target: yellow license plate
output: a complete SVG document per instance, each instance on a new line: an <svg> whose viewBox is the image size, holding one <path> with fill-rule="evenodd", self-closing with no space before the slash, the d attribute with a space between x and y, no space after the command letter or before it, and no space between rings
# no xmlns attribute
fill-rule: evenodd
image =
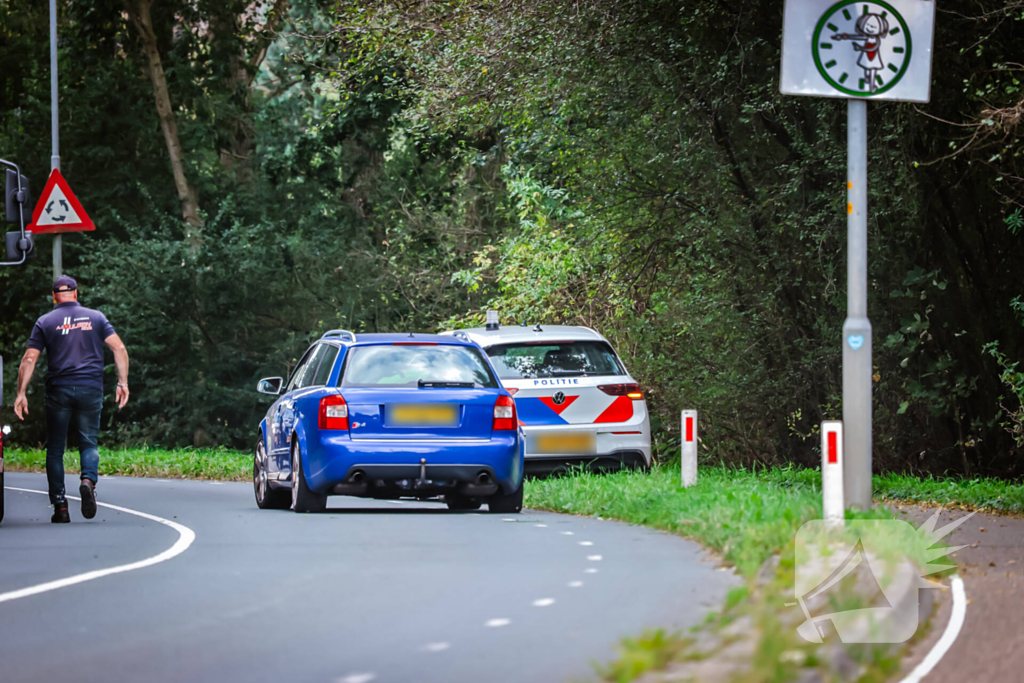
<svg viewBox="0 0 1024 683"><path fill-rule="evenodd" d="M588 454L596 452L596 438L593 433L582 432L578 433L544 433L538 434L534 437L531 452L541 454Z"/></svg>
<svg viewBox="0 0 1024 683"><path fill-rule="evenodd" d="M388 405L386 412L388 425L405 427L414 426L456 426L458 421L458 406L451 404L401 404L397 405Z"/></svg>

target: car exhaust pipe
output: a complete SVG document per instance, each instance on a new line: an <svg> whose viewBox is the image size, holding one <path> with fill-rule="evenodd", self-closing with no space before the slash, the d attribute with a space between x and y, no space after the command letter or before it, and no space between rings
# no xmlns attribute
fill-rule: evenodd
<svg viewBox="0 0 1024 683"><path fill-rule="evenodd" d="M362 470L358 470L349 477L349 481L356 484L361 483L365 480L365 474Z"/></svg>
<svg viewBox="0 0 1024 683"><path fill-rule="evenodd" d="M489 473L485 472L480 472L475 479L475 484L484 486L491 483L491 479Z"/></svg>

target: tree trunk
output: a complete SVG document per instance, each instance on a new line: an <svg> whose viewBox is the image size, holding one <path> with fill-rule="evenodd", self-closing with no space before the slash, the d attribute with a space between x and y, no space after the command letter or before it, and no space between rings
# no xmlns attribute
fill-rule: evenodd
<svg viewBox="0 0 1024 683"><path fill-rule="evenodd" d="M189 225L188 242L193 249L201 243L203 222L199 212L197 194L194 187L188 182L184 167L184 156L173 111L161 58L151 16L152 0L126 0L126 9L141 38L143 48L147 61L147 71L153 85L157 112L169 155L176 188L182 207L183 216Z"/></svg>

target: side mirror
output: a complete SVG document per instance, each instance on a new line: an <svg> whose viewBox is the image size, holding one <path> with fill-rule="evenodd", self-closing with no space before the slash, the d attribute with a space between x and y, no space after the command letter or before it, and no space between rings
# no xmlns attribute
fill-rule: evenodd
<svg viewBox="0 0 1024 683"><path fill-rule="evenodd" d="M280 395L284 381L283 377L272 377L259 380L257 387L257 392L272 395Z"/></svg>

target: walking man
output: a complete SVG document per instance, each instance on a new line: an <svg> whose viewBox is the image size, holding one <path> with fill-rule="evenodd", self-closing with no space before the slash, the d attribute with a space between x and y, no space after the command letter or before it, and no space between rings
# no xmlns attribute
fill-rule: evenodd
<svg viewBox="0 0 1024 683"><path fill-rule="evenodd" d="M45 401L47 428L47 445L46 466L50 500L54 508L52 523L69 523L70 519L65 492L63 458L70 426L78 433L81 470L81 503L83 517L93 519L97 510L95 488L98 477L99 452L97 446L103 395L104 343L113 350L118 377L116 396L119 409L128 403L129 393L127 382L129 362L126 347L102 312L83 307L78 302L77 282L69 276L61 276L52 283L54 309L38 319L29 338L28 347L20 366L14 411L22 421L28 412L26 391L41 352L45 349L48 355Z"/></svg>

